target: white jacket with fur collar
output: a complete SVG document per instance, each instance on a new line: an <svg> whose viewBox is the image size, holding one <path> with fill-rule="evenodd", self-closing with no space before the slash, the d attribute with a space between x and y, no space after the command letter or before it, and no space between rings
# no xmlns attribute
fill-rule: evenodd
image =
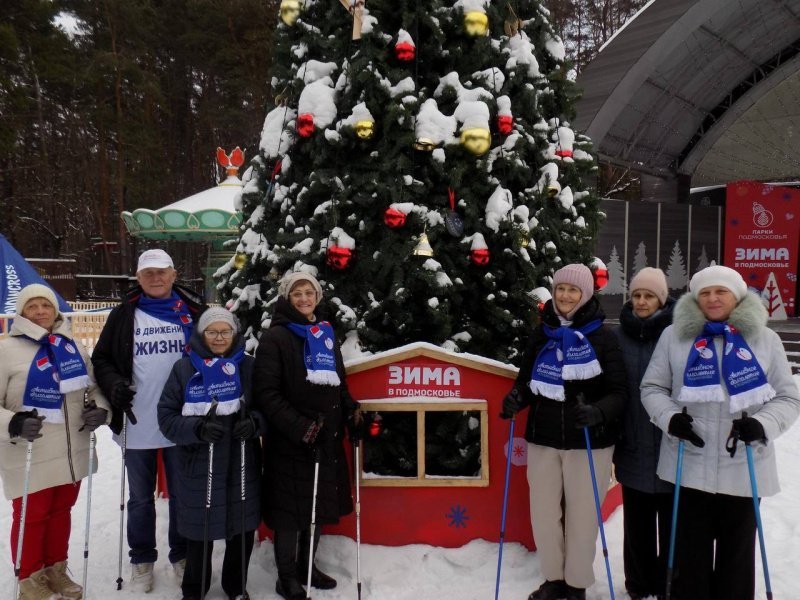
<svg viewBox="0 0 800 600"><path fill-rule="evenodd" d="M681 485L702 491L739 496L751 496L751 490L745 450L741 445L732 459L725 447L734 418L739 418L741 413L731 414L728 394L723 382L721 387L724 398L723 402L683 403L677 401L683 382L684 371L690 351L706 320L692 294L685 294L676 305L673 322L662 334L641 384L642 402L655 425L666 432L671 418L685 406L693 419L693 428L705 442L705 448L698 448L689 442L685 443ZM760 421L766 433L767 443L753 443L759 496L775 495L779 489L774 450L774 440L790 427L800 413L800 391L792 376L783 346L778 335L767 327L767 312L758 296L749 292L733 310L728 321L743 335L776 392L774 398L758 408L754 407L749 414ZM676 474L678 438L664 434L661 444L657 474L661 479L674 483ZM714 339L718 361L722 356L722 336Z"/></svg>

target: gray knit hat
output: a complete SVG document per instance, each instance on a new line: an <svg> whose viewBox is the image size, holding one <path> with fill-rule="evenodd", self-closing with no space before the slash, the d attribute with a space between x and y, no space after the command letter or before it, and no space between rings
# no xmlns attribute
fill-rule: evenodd
<svg viewBox="0 0 800 600"><path fill-rule="evenodd" d="M320 284L316 278L310 273L300 271L302 272L292 272L285 275L280 282L278 291L280 296L288 300L289 298L289 294L294 286L301 281L308 281L315 289L317 297L317 302L320 302L322 298L322 289Z"/></svg>
<svg viewBox="0 0 800 600"><path fill-rule="evenodd" d="M202 313L198 321L197 326L198 333L202 334L211 323L218 322L224 322L230 325L234 332L234 335L239 332L239 322L236 316L226 309L222 307L211 307Z"/></svg>

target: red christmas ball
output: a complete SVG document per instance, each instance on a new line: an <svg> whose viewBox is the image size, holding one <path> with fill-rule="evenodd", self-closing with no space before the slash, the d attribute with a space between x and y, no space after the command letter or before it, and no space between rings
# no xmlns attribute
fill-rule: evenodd
<svg viewBox="0 0 800 600"><path fill-rule="evenodd" d="M368 429L370 437L377 437L381 434L383 429L381 416L377 413L370 423Z"/></svg>
<svg viewBox="0 0 800 600"><path fill-rule="evenodd" d="M599 291L605 288L609 281L608 269L603 268L598 268L593 272L594 280L595 291Z"/></svg>
<svg viewBox="0 0 800 600"><path fill-rule="evenodd" d="M513 117L510 115L499 115L496 120L497 128L499 133L505 136L509 135L513 129Z"/></svg>
<svg viewBox="0 0 800 600"><path fill-rule="evenodd" d="M416 49L414 45L409 42L398 42L395 46L395 55L398 60L402 62L410 62L414 60L416 53Z"/></svg>
<svg viewBox="0 0 800 600"><path fill-rule="evenodd" d="M471 250L470 254L470 258L473 263L479 266L484 266L488 264L490 259L490 252L488 248L484 248L480 249L475 249Z"/></svg>
<svg viewBox="0 0 800 600"><path fill-rule="evenodd" d="M407 215L401 211L392 207L386 209L384 216L384 223L391 228L396 228L403 227L406 221Z"/></svg>
<svg viewBox="0 0 800 600"><path fill-rule="evenodd" d="M296 128L299 135L304 138L309 138L314 133L315 127L313 114L309 113L302 113L297 117L296 124Z"/></svg>
<svg viewBox="0 0 800 600"><path fill-rule="evenodd" d="M352 249L333 245L327 249L327 264L333 268L338 270L342 270L348 267L352 257Z"/></svg>

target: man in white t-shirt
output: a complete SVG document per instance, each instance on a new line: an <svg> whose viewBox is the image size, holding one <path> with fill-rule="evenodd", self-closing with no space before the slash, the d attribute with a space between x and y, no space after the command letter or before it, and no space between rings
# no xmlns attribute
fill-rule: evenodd
<svg viewBox="0 0 800 600"><path fill-rule="evenodd" d="M177 532L175 488L172 483L174 470L178 468L174 446L160 432L157 421L157 405L164 385L175 362L184 355L194 323L205 308L201 298L191 291L175 284L177 274L170 256L161 249L150 249L140 255L136 274L138 285L127 293L121 304L111 311L92 356L97 381L113 408L111 427L118 444L125 444L125 464L129 489L127 535L133 574L131 582L133 590L141 593L151 592L154 583L153 566L157 559L154 492L156 485L158 452L161 448L169 493L169 558L177 578L182 580L186 551L186 541Z"/></svg>

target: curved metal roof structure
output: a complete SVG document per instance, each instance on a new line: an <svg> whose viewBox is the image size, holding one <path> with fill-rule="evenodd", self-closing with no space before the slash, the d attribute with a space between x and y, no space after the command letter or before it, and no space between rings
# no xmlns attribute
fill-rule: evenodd
<svg viewBox="0 0 800 600"><path fill-rule="evenodd" d="M578 104L574 128L590 136L601 159L667 180L690 179L693 186L712 185L740 179L781 180L800 179L800 0L653 0L611 38L576 79L585 94Z"/></svg>

